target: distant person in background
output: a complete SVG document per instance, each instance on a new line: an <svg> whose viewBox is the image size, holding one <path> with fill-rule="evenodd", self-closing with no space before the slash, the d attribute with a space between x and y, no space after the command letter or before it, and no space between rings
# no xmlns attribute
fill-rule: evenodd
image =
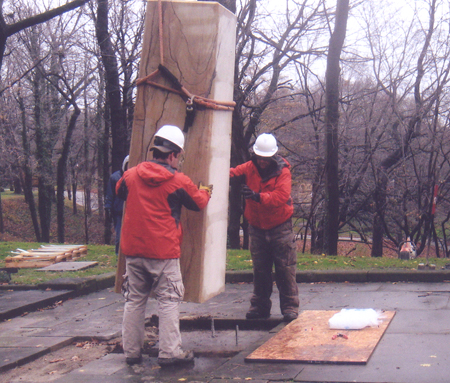
<svg viewBox="0 0 450 383"><path fill-rule="evenodd" d="M115 233L115 253L117 257L119 251L120 237L122 220L124 200L120 199L116 194L116 184L122 176L128 167L129 155L127 155L124 160L122 165L122 169L115 172L110 176L109 181L107 186L105 202L105 208L107 213L113 222Z"/></svg>
<svg viewBox="0 0 450 383"><path fill-rule="evenodd" d="M402 244L399 254L399 259L414 259L416 256L416 248L415 243L411 241L410 237L407 237L407 241Z"/></svg>

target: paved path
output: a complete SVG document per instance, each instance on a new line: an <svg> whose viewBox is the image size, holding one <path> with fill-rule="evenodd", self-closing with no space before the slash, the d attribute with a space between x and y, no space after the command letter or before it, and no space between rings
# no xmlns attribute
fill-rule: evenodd
<svg viewBox="0 0 450 383"><path fill-rule="evenodd" d="M243 359L282 327L276 289L273 297L274 305L271 319L267 322L260 322L260 331L244 319L252 289L251 283L227 284L225 292L203 304L183 303L180 310L183 328L188 322L196 326L203 325L203 330L183 332L184 347L193 349L197 357L193 366L166 370L158 368L156 361L156 349L145 357L142 365L130 367L125 364L123 354L110 354L75 371L56 381L60 383L81 382L88 383L109 382L187 382L230 383L250 381L254 383L291 381L298 382L377 382L432 383L449 382L450 342L450 283L299 283L300 301L302 310L336 310L349 307L395 310L396 314L386 332L366 365L338 365L283 363L246 363ZM0 297L0 313L8 311L8 307L25 305L29 301L49 299L58 302L54 308L35 312L0 323L0 371L14 367L77 340L109 339L120 335L123 307L122 297L108 288L60 303L67 295L68 291L14 291L2 291ZM148 319L155 313L156 302L150 301L147 312ZM215 319L215 328L213 332L210 317ZM254 331L246 331L246 324Z"/></svg>
<svg viewBox="0 0 450 383"><path fill-rule="evenodd" d="M85 206L85 195L84 190L77 190L76 197L76 201L77 205L84 206ZM94 192L91 192L91 209L94 211L98 210L98 194ZM68 199L68 195L67 191L64 192L64 196L67 200ZM71 199L74 196L72 195Z"/></svg>

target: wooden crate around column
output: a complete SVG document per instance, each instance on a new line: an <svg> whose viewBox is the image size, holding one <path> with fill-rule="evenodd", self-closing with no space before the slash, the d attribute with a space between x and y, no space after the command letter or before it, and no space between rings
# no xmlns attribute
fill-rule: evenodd
<svg viewBox="0 0 450 383"><path fill-rule="evenodd" d="M181 261L184 284L186 289L185 300L196 302L203 302L224 290L225 280L230 150L232 112L204 108L197 110L193 124L185 135L185 158L179 169L197 183L214 184L213 195L206 209L202 212L182 211L183 239ZM218 3L191 1L162 1L163 33L163 63L192 94L220 101L232 101L236 19L234 15ZM142 84L138 88L130 150L130 167L152 158L148 151L155 132L164 124L178 125L183 130L186 113L186 102L180 95ZM148 1L139 77L143 78L157 69L160 62L159 24L158 1ZM123 257L120 256L115 290L118 291L123 271ZM171 83L158 74L152 81L172 87Z"/></svg>

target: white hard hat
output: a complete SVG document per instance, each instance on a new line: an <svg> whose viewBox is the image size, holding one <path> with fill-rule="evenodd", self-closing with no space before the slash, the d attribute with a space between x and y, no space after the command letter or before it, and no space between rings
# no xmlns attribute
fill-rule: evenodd
<svg viewBox="0 0 450 383"><path fill-rule="evenodd" d="M122 165L122 171L125 172L129 161L129 155L127 155L124 159Z"/></svg>
<svg viewBox="0 0 450 383"><path fill-rule="evenodd" d="M164 125L159 129L155 135L155 141L151 149L157 149L165 153L170 152L176 150L183 150L185 140L184 135L180 128L172 125ZM164 139L159 141L157 138Z"/></svg>
<svg viewBox="0 0 450 383"><path fill-rule="evenodd" d="M253 150L256 155L263 157L271 157L277 153L278 149L276 138L272 134L264 133L258 136L253 147Z"/></svg>

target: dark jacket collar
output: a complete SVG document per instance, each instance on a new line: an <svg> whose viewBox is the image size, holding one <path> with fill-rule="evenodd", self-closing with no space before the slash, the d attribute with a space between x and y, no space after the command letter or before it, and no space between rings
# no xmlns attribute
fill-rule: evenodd
<svg viewBox="0 0 450 383"><path fill-rule="evenodd" d="M258 165L256 159L258 158L254 154L251 159L257 170L263 182L264 182L272 178L280 175L284 167L290 167L289 163L280 156L276 155L270 157L271 162L269 166L265 169L261 169Z"/></svg>

